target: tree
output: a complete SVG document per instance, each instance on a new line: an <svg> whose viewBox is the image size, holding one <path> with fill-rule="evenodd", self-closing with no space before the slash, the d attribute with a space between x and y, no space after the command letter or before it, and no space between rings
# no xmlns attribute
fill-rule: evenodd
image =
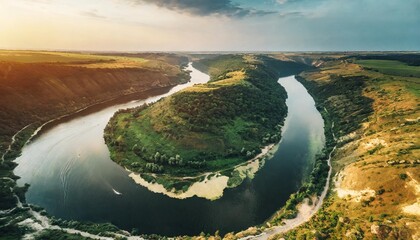
<svg viewBox="0 0 420 240"><path fill-rule="evenodd" d="M166 154L162 154L164 155L161 155L160 159L162 163L167 163L168 159L167 155Z"/></svg>
<svg viewBox="0 0 420 240"><path fill-rule="evenodd" d="M251 157L252 156L252 152L251 151L247 151L246 153L246 157Z"/></svg>
<svg viewBox="0 0 420 240"><path fill-rule="evenodd" d="M159 162L161 158L161 154L158 152L156 152L154 156L154 158L155 162Z"/></svg>

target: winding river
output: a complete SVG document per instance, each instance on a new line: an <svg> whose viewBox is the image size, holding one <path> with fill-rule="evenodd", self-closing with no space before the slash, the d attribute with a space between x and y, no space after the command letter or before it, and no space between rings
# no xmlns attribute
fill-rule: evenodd
<svg viewBox="0 0 420 240"><path fill-rule="evenodd" d="M152 233L168 235L198 234L202 231L212 233L219 229L221 233L242 230L261 223L283 205L290 195L298 189L305 175L310 171L315 155L324 147L324 124L320 114L315 107L315 103L304 87L292 76L280 78L279 82L286 90L288 94L287 104L289 112L282 130L282 139L276 151L252 180L248 179L236 188L225 189L222 197L214 201L196 197L180 200L150 191L133 181L126 170L113 162L109 157L108 149L103 140L103 130L111 116L119 109L132 107L155 101L194 84L207 82L210 77L189 65L188 68L191 72L191 82L174 87L167 93L142 100L117 105L103 109L85 116L81 116L55 126L47 130L23 148L22 156L16 160L18 165L14 173L21 177L17 184L29 183L31 185L26 195L27 202L44 207L51 215L65 219L101 222L110 222L121 228L128 230L135 228L141 233Z"/></svg>

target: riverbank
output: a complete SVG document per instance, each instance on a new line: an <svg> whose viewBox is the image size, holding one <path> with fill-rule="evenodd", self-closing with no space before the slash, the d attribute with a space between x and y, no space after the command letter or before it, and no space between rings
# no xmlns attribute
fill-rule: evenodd
<svg viewBox="0 0 420 240"><path fill-rule="evenodd" d="M258 239L262 240L275 238L279 234L285 233L302 225L309 221L314 216L318 213L330 191L331 183L331 177L332 171L331 160L336 148L337 139L333 131L334 126L334 122L331 121L332 117L328 111L322 103L316 96L311 96L314 98L316 107L319 110L324 121L324 131L326 139L326 143L321 155L317 155L313 168L307 181L305 181L297 192L292 194L286 204L270 218L259 227L246 230L230 236L230 239L239 239L243 240L252 239ZM303 85L302 80L296 77Z"/></svg>
<svg viewBox="0 0 420 240"><path fill-rule="evenodd" d="M241 240L252 239L257 239L261 240L270 239L279 234L284 233L296 228L309 221L319 210L322 206L326 197L330 190L332 169L331 162L332 156L335 150L336 150L336 146L334 146L328 155L327 163L328 167L328 174L325 180L325 185L320 195L316 194L311 195L312 193L308 192L306 196L303 200L296 200L295 214L284 215L281 209L279 215L275 216L275 222L271 220L264 224L269 228L264 228L260 234L240 238ZM272 226L272 223L277 224L280 220L282 225ZM336 139L333 132L332 134L332 138L336 143ZM328 129L332 129L334 125L332 122L332 124ZM289 218L290 215L296 215L292 218ZM300 194L297 191L296 195ZM325 108L325 112L328 113L326 109ZM325 117L324 120L328 120Z"/></svg>
<svg viewBox="0 0 420 240"><path fill-rule="evenodd" d="M310 182L305 184L302 192L302 188L288 200L289 203L282 209L267 223L268 229L264 229L259 235L249 237L246 239L274 239L281 238L282 234L286 233L303 225L310 221L320 210L323 205L325 199L331 193L331 189L334 185L331 181L331 177L333 170L331 161L336 150L337 146L338 140L334 132L337 131L343 132L343 126L336 126L333 120L342 121L342 117L337 116L335 110L325 99L328 99L328 95L325 94L325 89L315 87L312 82L298 75L296 79L304 85L315 100L317 108L322 114L325 123L326 145L324 151L328 157L325 162L321 163L325 168L315 168L311 175L320 177L319 181L325 184L322 188L318 187L308 192L305 186L312 185ZM340 84L334 84L335 89L340 89ZM354 86L347 86L347 90L354 89ZM353 121L351 127L358 127ZM280 221L280 225L272 227L272 223L278 225ZM326 160L322 157L318 157L319 160ZM326 110L330 107L330 111ZM328 166L327 170L324 166ZM302 73L304 76L306 73ZM328 91L330 95L332 93Z"/></svg>
<svg viewBox="0 0 420 240"><path fill-rule="evenodd" d="M247 178L252 179L260 168L264 166L264 162L269 158L270 152L273 153L275 145L272 144L265 147L261 150L261 153L244 163L239 164L230 168L214 172L203 173L197 176L191 177L172 178L180 181L187 180L193 182L185 191L178 191L175 189L167 189L164 185L154 181L148 181L139 174L131 172L129 176L138 184L155 193L161 193L167 196L178 199L184 199L194 197L194 196L204 198L210 200L215 200L221 198L225 189L237 187L239 185ZM227 176L221 173L224 172L233 172L232 176ZM153 174L154 179L158 178L157 174Z"/></svg>

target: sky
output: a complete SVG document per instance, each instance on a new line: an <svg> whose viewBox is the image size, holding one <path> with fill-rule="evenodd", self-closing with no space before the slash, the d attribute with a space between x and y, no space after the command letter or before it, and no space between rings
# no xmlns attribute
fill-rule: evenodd
<svg viewBox="0 0 420 240"><path fill-rule="evenodd" d="M86 50L95 51L330 51L397 50L420 51L420 0L95 0L0 0L0 49Z"/></svg>

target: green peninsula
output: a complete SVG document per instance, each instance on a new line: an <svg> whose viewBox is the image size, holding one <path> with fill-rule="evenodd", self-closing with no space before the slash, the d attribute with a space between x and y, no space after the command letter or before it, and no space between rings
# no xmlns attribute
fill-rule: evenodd
<svg viewBox="0 0 420 240"><path fill-rule="evenodd" d="M210 74L210 81L205 84L198 84L180 91L151 105L118 111L111 119L106 127L104 137L113 161L140 175L149 182L158 182L164 185L166 189L185 189L204 175L217 172L232 177L233 168L253 158L260 153L263 147L280 141L281 128L287 112L285 101L287 97L285 90L277 83L279 77L299 72L304 69L304 65L279 60L265 56L247 55L204 56L194 62L194 66Z"/></svg>

